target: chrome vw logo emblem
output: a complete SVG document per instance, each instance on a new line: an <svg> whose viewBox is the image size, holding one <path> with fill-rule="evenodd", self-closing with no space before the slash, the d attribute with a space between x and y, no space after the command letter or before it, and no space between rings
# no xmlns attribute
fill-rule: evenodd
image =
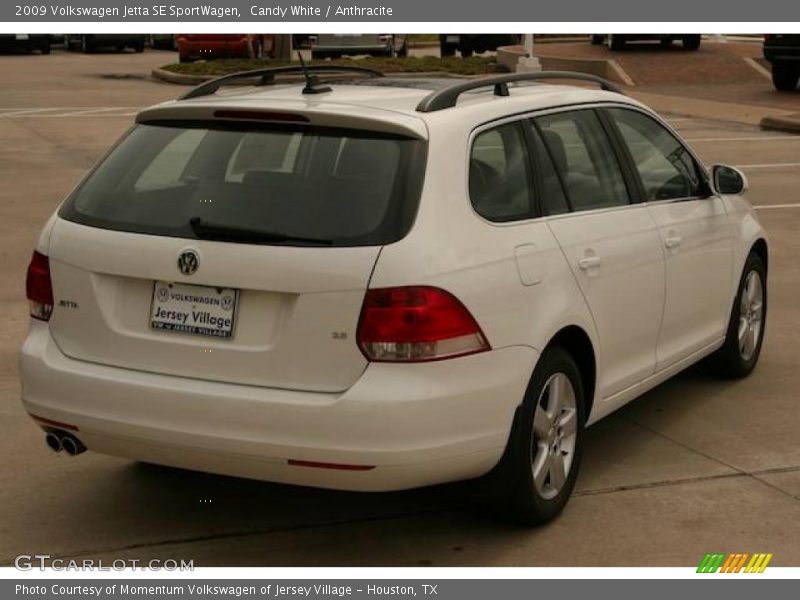
<svg viewBox="0 0 800 600"><path fill-rule="evenodd" d="M192 250L186 250L179 255L177 263L179 270L183 275L192 275L197 271L199 264L199 259L197 253Z"/></svg>

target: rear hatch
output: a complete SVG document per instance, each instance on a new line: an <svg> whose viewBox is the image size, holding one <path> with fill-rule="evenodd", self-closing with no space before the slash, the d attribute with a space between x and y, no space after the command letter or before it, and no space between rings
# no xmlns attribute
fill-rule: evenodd
<svg viewBox="0 0 800 600"><path fill-rule="evenodd" d="M72 358L144 371L252 385L327 392L345 391L361 375L367 363L356 345L355 334L365 291L382 245L401 239L413 222L421 186L421 140L373 131L277 123L215 120L169 121L137 125L64 204L50 239L49 252L55 302L50 328L57 345Z"/></svg>

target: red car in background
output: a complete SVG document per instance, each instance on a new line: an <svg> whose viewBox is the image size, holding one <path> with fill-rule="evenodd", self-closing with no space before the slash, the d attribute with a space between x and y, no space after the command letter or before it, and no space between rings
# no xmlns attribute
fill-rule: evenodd
<svg viewBox="0 0 800 600"><path fill-rule="evenodd" d="M204 59L229 58L260 58L273 55L275 46L275 36L271 34L178 34L177 39L177 46L181 63Z"/></svg>

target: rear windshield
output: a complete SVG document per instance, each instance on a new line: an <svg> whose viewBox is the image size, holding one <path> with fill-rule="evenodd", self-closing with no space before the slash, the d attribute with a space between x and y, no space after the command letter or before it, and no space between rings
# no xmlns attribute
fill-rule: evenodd
<svg viewBox="0 0 800 600"><path fill-rule="evenodd" d="M272 244L353 246L386 244L402 238L410 228L416 212L422 180L424 141L358 130L229 124L183 123L137 125L73 194L60 212L63 218L87 225L124 231L170 236Z"/></svg>

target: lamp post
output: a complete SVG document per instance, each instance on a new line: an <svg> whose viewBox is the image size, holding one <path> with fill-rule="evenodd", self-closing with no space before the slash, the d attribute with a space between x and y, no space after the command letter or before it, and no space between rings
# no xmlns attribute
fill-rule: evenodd
<svg viewBox="0 0 800 600"><path fill-rule="evenodd" d="M517 72L538 72L542 71L542 67L538 58L534 56L534 34L524 34L524 45L526 56L520 58L517 63Z"/></svg>

